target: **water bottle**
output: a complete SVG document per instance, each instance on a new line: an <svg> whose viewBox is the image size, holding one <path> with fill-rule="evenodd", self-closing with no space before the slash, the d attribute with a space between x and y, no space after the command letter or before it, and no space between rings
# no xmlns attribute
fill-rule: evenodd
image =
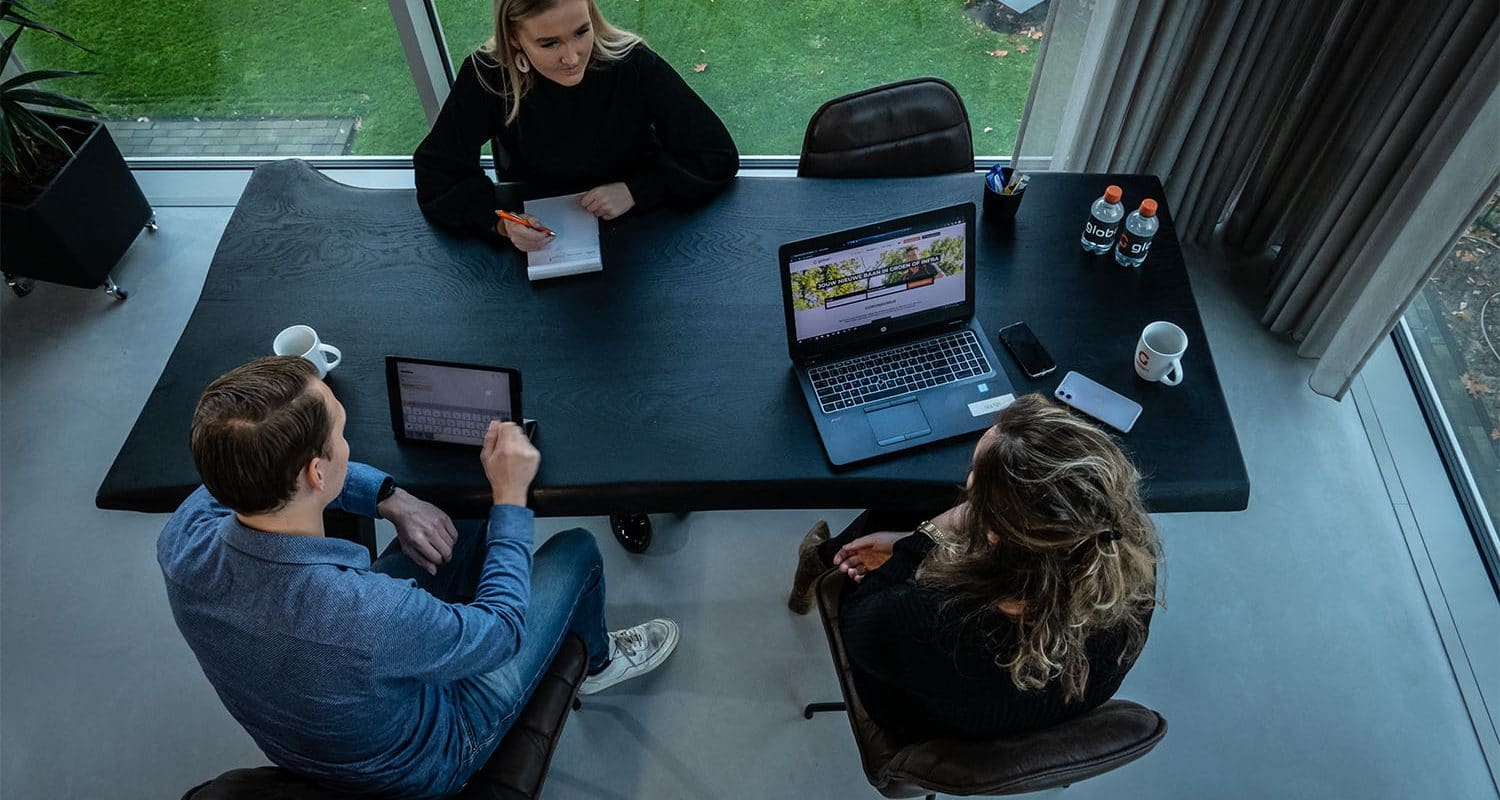
<svg viewBox="0 0 1500 800"><path fill-rule="evenodd" d="M1140 267L1145 260L1160 222L1156 217L1157 203L1151 199L1146 199L1141 202L1139 209L1131 213L1125 222L1115 253L1115 260L1122 265L1132 267Z"/></svg>
<svg viewBox="0 0 1500 800"><path fill-rule="evenodd" d="M1119 229L1119 224L1124 215L1123 205L1120 203L1122 192L1119 186L1109 185L1102 196L1093 203L1090 217L1086 223L1081 239L1082 247L1088 252L1096 254L1107 254L1114 245Z"/></svg>

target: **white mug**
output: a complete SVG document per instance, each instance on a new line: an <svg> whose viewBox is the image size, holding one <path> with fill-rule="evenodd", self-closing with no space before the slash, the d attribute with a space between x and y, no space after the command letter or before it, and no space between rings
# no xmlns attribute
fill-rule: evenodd
<svg viewBox="0 0 1500 800"><path fill-rule="evenodd" d="M1136 348L1134 362L1135 370L1141 378L1150 381L1157 381L1169 386L1176 386L1182 381L1183 373L1181 358L1188 344L1187 336L1181 328L1170 322L1158 321L1145 326Z"/></svg>
<svg viewBox="0 0 1500 800"><path fill-rule="evenodd" d="M305 325L294 325L283 330L276 337L273 344L273 350L276 355L287 356L299 356L311 362L317 369L319 378L323 378L341 363L342 355L339 349L331 345L321 343L314 329Z"/></svg>

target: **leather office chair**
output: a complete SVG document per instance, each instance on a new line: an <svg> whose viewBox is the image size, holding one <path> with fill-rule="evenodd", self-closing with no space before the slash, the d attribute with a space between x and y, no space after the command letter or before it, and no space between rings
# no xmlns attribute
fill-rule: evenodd
<svg viewBox="0 0 1500 800"><path fill-rule="evenodd" d="M1045 729L986 741L931 740L900 746L869 717L854 687L839 625L840 603L849 579L835 569L818 579L816 600L845 702L808 704L803 713L806 719L821 711L846 710L867 779L885 798L934 797L936 792L954 795L1014 795L1062 786L1115 769L1150 752L1166 733L1166 721L1154 711L1129 701L1111 700L1084 715Z"/></svg>
<svg viewBox="0 0 1500 800"><path fill-rule="evenodd" d="M553 752L569 712L581 707L576 694L587 669L587 650L580 638L567 636L526 706L486 763L453 800L529 800L540 795ZM354 796L329 790L278 766L231 770L186 792L182 800L347 800Z"/></svg>
<svg viewBox="0 0 1500 800"><path fill-rule="evenodd" d="M806 130L798 171L800 177L861 178L921 176L975 171L970 120L963 102L952 85L938 78L926 77L887 84L840 97L823 104L813 115Z"/></svg>

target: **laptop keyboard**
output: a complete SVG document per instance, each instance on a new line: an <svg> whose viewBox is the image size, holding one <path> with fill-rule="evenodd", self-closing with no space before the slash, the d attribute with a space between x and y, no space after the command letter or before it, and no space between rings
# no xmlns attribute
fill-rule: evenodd
<svg viewBox="0 0 1500 800"><path fill-rule="evenodd" d="M811 368L808 372L822 410L828 412L850 408L888 398L989 373L991 368L973 331L966 329L914 343L843 361Z"/></svg>
<svg viewBox="0 0 1500 800"><path fill-rule="evenodd" d="M435 440L441 437L482 442L487 433L489 421L504 418L496 412L479 408L469 408L422 403L406 403L403 410L406 436L415 439Z"/></svg>

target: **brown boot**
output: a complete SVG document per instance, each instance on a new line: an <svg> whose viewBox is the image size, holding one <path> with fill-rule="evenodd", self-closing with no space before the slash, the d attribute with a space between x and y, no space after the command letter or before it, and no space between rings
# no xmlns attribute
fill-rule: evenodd
<svg viewBox="0 0 1500 800"><path fill-rule="evenodd" d="M830 532L826 521L821 520L807 532L799 546L798 561L792 589L788 601L788 607L794 614L805 615L811 608L814 598L816 580L829 568L819 560L818 546L830 538Z"/></svg>

